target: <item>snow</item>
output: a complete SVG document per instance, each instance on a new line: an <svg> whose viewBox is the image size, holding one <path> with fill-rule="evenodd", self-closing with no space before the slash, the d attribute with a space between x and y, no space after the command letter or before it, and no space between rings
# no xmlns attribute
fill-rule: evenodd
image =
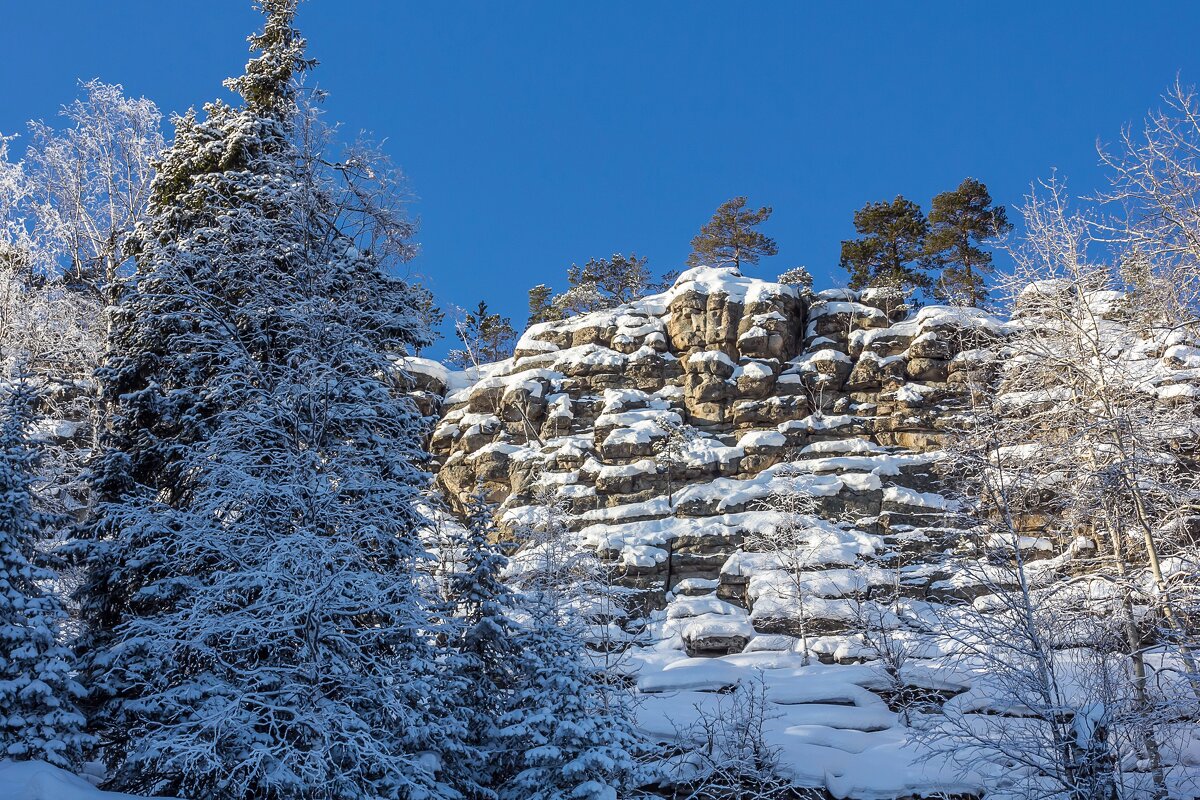
<svg viewBox="0 0 1200 800"><path fill-rule="evenodd" d="M82 778L44 762L36 761L0 761L0 797L4 800L135 800L134 795L100 791Z"/></svg>
<svg viewBox="0 0 1200 800"><path fill-rule="evenodd" d="M919 492L903 487L891 486L884 489L883 501L897 504L941 510L954 510L958 505L939 494L926 492Z"/></svg>
<svg viewBox="0 0 1200 800"><path fill-rule="evenodd" d="M812 372L821 371L818 365L822 364L833 363L851 364L852 360L844 353L838 350L828 348L813 351L793 359L789 362L800 372Z"/></svg>
<svg viewBox="0 0 1200 800"><path fill-rule="evenodd" d="M779 424L776 429L783 433L795 430L808 432L833 430L855 424L858 420L850 415L827 415L819 413L814 413L800 420L789 420Z"/></svg>
<svg viewBox="0 0 1200 800"><path fill-rule="evenodd" d="M730 372L734 371L737 365L723 351L717 350L705 350L693 354L688 357L688 362L689 366L696 365L716 365L727 367Z"/></svg>
<svg viewBox="0 0 1200 800"><path fill-rule="evenodd" d="M754 430L743 434L738 441L738 447L744 450L752 448L780 448L786 446L787 440L785 436L777 431Z"/></svg>
<svg viewBox="0 0 1200 800"><path fill-rule="evenodd" d="M443 387L450 387L454 379L452 371L440 362L429 359L413 356L407 356L397 360L398 365L405 371L412 374L420 374L429 376L441 383Z"/></svg>
<svg viewBox="0 0 1200 800"><path fill-rule="evenodd" d="M896 390L894 396L897 401L912 405L924 404L924 395L934 390L933 388L919 383L911 383L903 386Z"/></svg>
<svg viewBox="0 0 1200 800"><path fill-rule="evenodd" d="M837 453L840 454L867 454L886 453L887 449L867 439L856 437L844 439L814 442L801 448L800 455Z"/></svg>
<svg viewBox="0 0 1200 800"><path fill-rule="evenodd" d="M931 754L916 743L878 696L862 686L878 680L876 668L818 664L804 665L800 655L787 652L785 647L763 648L752 653L711 659L689 658L646 664L636 677L642 697L638 707L639 725L649 733L672 739L731 687L764 681L769 708L764 731L768 745L779 749L783 769L798 786L827 789L834 797L887 798L933 794L939 791L977 793L985 786L989 767L983 764L965 771ZM788 637L781 637L777 645L786 645Z"/></svg>

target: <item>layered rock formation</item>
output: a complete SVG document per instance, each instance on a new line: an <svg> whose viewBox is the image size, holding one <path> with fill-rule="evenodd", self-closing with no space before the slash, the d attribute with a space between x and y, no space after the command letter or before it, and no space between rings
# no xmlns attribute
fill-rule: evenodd
<svg viewBox="0 0 1200 800"><path fill-rule="evenodd" d="M979 366L979 351L1002 335L1002 323L979 310L929 307L912 315L894 290L830 291L805 297L792 287L747 278L730 269L697 268L684 273L670 291L620 309L534 326L522 337L512 361L490 366L476 381L450 392L431 443L446 494L460 502L481 486L512 524L549 489L570 513L572 525L622 569L626 581L655 594L649 605L662 605L666 593L693 593L712 582L716 597L753 608L746 591L749 580L729 559L741 551L749 524L770 524L751 512L767 509L770 497L793 490L817 498L826 519L853 521L864 537L846 562L894 550L896 536L915 541L914 525L937 521L947 502L932 494L939 443L965 401L963 377ZM753 634L747 626L737 636L717 637L693 625L683 639L691 652L739 651ZM942 576L931 570L911 590L930 591Z"/></svg>
<svg viewBox="0 0 1200 800"><path fill-rule="evenodd" d="M700 268L685 271L670 290L616 309L530 327L511 359L463 374L413 360L407 365L442 416L430 442L440 485L453 506L482 488L514 533L550 506L563 516L579 547L596 549L640 601L625 622L648 732L668 739L679 727L662 722L682 699L701 707L761 667L781 718L773 735L795 782L843 797L899 797L936 792L974 794L1005 780L1002 764L957 771L920 753L902 722L912 697L989 708L920 621L932 619L951 601L969 601L984 592L976 569L985 556L968 542L939 474L949 434L967 419L973 392L989 382L1012 325L978 309L938 306L910 309L896 290L828 291L810 295L788 286L748 278L731 269ZM1072 537L1056 538L1036 513L1021 519L1026 557L1059 570L1092 544ZM907 664L901 677L859 662L878 661L880 635L905 642ZM1180 387L1195 382L1179 352L1162 354L1163 365L1180 370Z"/></svg>

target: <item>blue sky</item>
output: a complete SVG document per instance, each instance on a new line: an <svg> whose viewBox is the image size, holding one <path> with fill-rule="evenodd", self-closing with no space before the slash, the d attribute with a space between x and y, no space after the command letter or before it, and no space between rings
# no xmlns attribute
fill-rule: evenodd
<svg viewBox="0 0 1200 800"><path fill-rule="evenodd" d="M986 182L999 203L1017 204L1033 180L1056 168L1080 194L1103 184L1094 148L1143 116L1176 75L1200 83L1200 2L832 3L770 2L400 2L396 0L309 0L301 8L300 23L320 64L312 80L330 92L330 117L387 139L389 151L410 176L423 251L413 265L444 303L471 307L480 297L523 324L526 288L541 281L561 287L567 265L595 256L634 250L660 272L683 263L691 236L722 200L741 193L776 210L765 230L779 240L779 255L757 268L770 277L798 263L809 266L820 288L844 281L837 264L839 241L852 235L851 213L866 202L905 195L923 204L969 174ZM58 0L54 3L11 0L0 4L0 132L18 132L27 118L49 118L74 96L75 79L100 77L177 112L222 94L220 80L239 71L246 58L244 38L260 22L246 0Z"/></svg>

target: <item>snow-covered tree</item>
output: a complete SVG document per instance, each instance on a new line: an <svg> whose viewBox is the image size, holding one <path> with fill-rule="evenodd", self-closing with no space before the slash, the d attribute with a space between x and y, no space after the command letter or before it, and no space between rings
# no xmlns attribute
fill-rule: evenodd
<svg viewBox="0 0 1200 800"><path fill-rule="evenodd" d="M502 360L512 356L516 335L510 319L490 310L486 302L480 301L476 309L466 313L455 325L456 334L463 346L450 352L446 360L461 369Z"/></svg>
<svg viewBox="0 0 1200 800"><path fill-rule="evenodd" d="M652 277L646 265L647 259L631 254L627 256L617 253L608 258L591 259L583 266L572 265L568 270L568 288L564 293L555 297L552 304L563 315L581 314L619 306L630 302L646 294L652 287Z"/></svg>
<svg viewBox="0 0 1200 800"><path fill-rule="evenodd" d="M1160 356L1196 334L1163 309L1162 298L1125 285L1117 258L1097 240L1094 221L1068 208L1064 187L1052 180L1023 208L1025 236L1012 251L1016 272L1006 286L1014 317L995 370L978 370L968 422L954 434L949 463L979 526L972 558L955 568L985 596L954 610L943 628L987 677L984 700L995 714L985 719L954 702L945 718L966 742L954 756L965 761L984 751L1019 764L1028 796L1087 798L1113 796L1114 786L1142 783L1149 797L1178 794L1167 755L1173 728L1197 716L1196 636L1190 610L1196 607L1193 576L1200 557L1187 530L1194 520L1198 485L1191 448L1199 433L1191 390L1176 391ZM1031 562L1028 551L1035 546L1060 550L1054 558ZM1092 572L1086 585L1074 576Z"/></svg>
<svg viewBox="0 0 1200 800"><path fill-rule="evenodd" d="M105 332L105 303L111 303L117 273L129 265L134 229L145 217L153 165L163 146L159 113L151 101L124 97L121 87L92 80L81 85L81 98L63 108L58 123L30 122L30 138L22 161L13 162L8 142L0 142L0 355L9 369L19 361L42 389L43 415L55 421L60 433L44 444L37 501L58 514L75 514L87 502L82 474L89 444L96 445L99 406L91 378L102 356Z"/></svg>
<svg viewBox="0 0 1200 800"><path fill-rule="evenodd" d="M797 286L804 293L811 293L814 285L813 277L807 268L803 266L798 266L787 270L779 275L778 280L780 284Z"/></svg>
<svg viewBox="0 0 1200 800"><path fill-rule="evenodd" d="M176 136L155 177L134 278L123 287L101 380L113 412L94 474L95 504L83 534L89 575L82 594L90 688L113 784L130 790L211 798L389 798L448 795L435 776L442 719L423 708L439 691L428 610L419 592L416 562L423 558L418 507L423 421L394 366L396 356L429 339L419 311L424 292L387 273L411 230L371 188L372 167L313 149L323 143L300 106L298 78L311 66L293 22L296 0L262 0L266 28L249 41L258 54L229 86L243 98L239 107L216 102L176 119Z"/></svg>
<svg viewBox="0 0 1200 800"><path fill-rule="evenodd" d="M125 97L122 86L93 80L81 84L82 97L60 111L67 125L61 128L42 122L30 123L31 142L25 153L25 166L30 182L31 232L41 251L62 271L71 286L95 292L98 298L104 287L113 287L119 270L132 255L130 246L136 226L144 220L154 172L153 163L164 147L160 112L150 99Z"/></svg>
<svg viewBox="0 0 1200 800"><path fill-rule="evenodd" d="M1122 247L1125 262L1141 266L1134 284L1141 293L1153 294L1166 320L1177 325L1196 318L1200 311L1200 168L1200 100L1195 87L1177 80L1163 96L1161 106L1147 116L1141 128L1125 127L1115 147L1102 149L1100 155L1107 168L1112 188L1101 196L1115 214L1101 225L1105 237Z"/></svg>
<svg viewBox="0 0 1200 800"><path fill-rule="evenodd" d="M517 643L520 652L517 686L510 709L501 719L500 740L503 749L513 754L513 772L498 789L501 800L559 800L564 797L585 800L612 800L633 786L639 773L637 755L642 745L633 726L629 696L611 662L610 650L617 645L605 633L614 615L614 598L597 572L602 569L594 554L583 549L564 525L565 516L553 502L543 501L539 506L540 516L521 530L522 547L509 572L519 590ZM588 645L599 637L596 651Z"/></svg>
<svg viewBox="0 0 1200 800"><path fill-rule="evenodd" d="M510 709L521 659L512 619L516 596L501 577L508 561L500 550L493 509L479 492L468 501L462 541L447 543L454 548L447 591L451 617L449 621L451 657L448 664L457 683L452 701L464 727L463 747L448 758L448 780L470 797L495 798L495 788L512 771L511 756L501 745L500 720Z"/></svg>
<svg viewBox="0 0 1200 800"><path fill-rule="evenodd" d="M66 768L76 767L93 740L83 732L84 720L76 705L85 692L73 676L73 656L63 637L62 627L66 617L62 599L56 594L56 574L45 566L39 547L44 521L35 509L32 488L37 451L29 436L33 420L34 394L21 379L6 387L0 426L0 752L6 758L42 760Z"/></svg>

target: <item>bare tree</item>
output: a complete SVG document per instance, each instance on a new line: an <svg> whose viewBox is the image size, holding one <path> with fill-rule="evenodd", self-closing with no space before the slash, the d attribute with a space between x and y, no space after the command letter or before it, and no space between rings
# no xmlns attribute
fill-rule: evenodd
<svg viewBox="0 0 1200 800"><path fill-rule="evenodd" d="M1174 398L1159 360L1165 344L1179 337L1158 293L1124 290L1120 265L1099 237L1095 220L1069 209L1064 187L1052 179L1024 207L1026 237L1011 250L1016 272L1004 287L1013 313L995 379L982 375L969 392L974 408L952 443L953 484L964 490L963 503L973 514L970 553L954 566L974 600L950 608L939 627L982 677L981 687L949 703L934 732L934 750L955 747L951 757L966 762L982 754L1019 766L1027 797L1112 798L1148 777L1152 796L1162 798L1175 791L1164 747L1172 723L1197 717L1195 631L1183 609L1195 608L1194 581L1176 579L1196 563L1195 541L1182 533L1196 513L1197 479L1191 452L1200 432L1188 393ZM1060 550L1053 558L1029 561L1034 548Z"/></svg>
<svg viewBox="0 0 1200 800"><path fill-rule="evenodd" d="M816 538L818 509L815 497L797 492L772 494L759 504L759 510L771 513L771 524L754 528L747 536L744 546L748 551L770 554L772 566L784 577L782 595L778 600L796 603L796 623L799 636L803 663L807 665L811 658L808 637L808 616L804 600L811 591L810 584L813 556L820 544Z"/></svg>
<svg viewBox="0 0 1200 800"><path fill-rule="evenodd" d="M1050 506L1070 525L1096 532L1123 584L1130 585L1146 574L1155 590L1149 601L1162 622L1162 636L1178 650L1200 697L1200 679L1194 654L1194 633L1176 609L1178 589L1164 565L1166 557L1193 553L1195 542L1178 533L1195 511L1200 484L1187 442L1200 437L1194 397L1164 392L1157 355L1178 329L1153 323L1163 309L1156 294L1122 293L1119 272L1097 252L1094 227L1086 216L1069 211L1064 186L1050 180L1043 195L1032 195L1024 210L1026 238L1011 250L1016 270L1005 288L1013 309L1015 333L1007 341L1007 366L999 389L1006 402L1011 444L1023 444L1044 474L1056 476ZM1142 642L1130 632L1130 649L1137 652Z"/></svg>
<svg viewBox="0 0 1200 800"><path fill-rule="evenodd" d="M1169 323L1192 324L1200 310L1200 101L1195 88L1177 79L1162 98L1162 106L1148 115L1140 128L1124 127L1115 146L1100 149L1101 158L1110 171L1111 188L1099 196L1113 212L1111 218L1102 221L1100 229L1123 248L1125 260L1141 268L1136 284L1141 291L1154 293L1160 299L1159 308Z"/></svg>
<svg viewBox="0 0 1200 800"><path fill-rule="evenodd" d="M153 162L164 149L160 113L152 101L125 97L121 86L92 80L81 85L82 97L60 111L67 125L61 128L40 121L30 123L31 142L24 155L30 184L33 235L41 251L61 269L70 285L90 290L110 302L118 273L132 253L135 229L144 216L154 174Z"/></svg>
<svg viewBox="0 0 1200 800"><path fill-rule="evenodd" d="M780 772L780 750L769 743L767 732L770 721L783 715L772 708L764 676L760 672L747 681L738 683L731 693L716 695L714 704L696 704L696 719L684 726L676 726L676 739L687 751L667 760L664 776L673 788L672 800L722 800L735 797L750 800L772 800L790 796L791 784Z"/></svg>

